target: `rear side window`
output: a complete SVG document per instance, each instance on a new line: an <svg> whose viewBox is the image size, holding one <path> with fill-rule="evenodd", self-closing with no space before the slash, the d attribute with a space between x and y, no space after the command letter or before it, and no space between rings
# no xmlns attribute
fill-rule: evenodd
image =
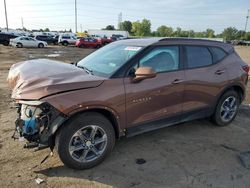
<svg viewBox="0 0 250 188"><path fill-rule="evenodd" d="M208 66L213 64L212 56L207 47L190 46L186 46L185 48L187 60L187 67L190 68L196 68Z"/></svg>
<svg viewBox="0 0 250 188"><path fill-rule="evenodd" d="M214 47L210 47L211 53L212 51L213 59L214 63L216 63L220 61L224 58L225 58L226 54L227 55L225 51L219 48Z"/></svg>

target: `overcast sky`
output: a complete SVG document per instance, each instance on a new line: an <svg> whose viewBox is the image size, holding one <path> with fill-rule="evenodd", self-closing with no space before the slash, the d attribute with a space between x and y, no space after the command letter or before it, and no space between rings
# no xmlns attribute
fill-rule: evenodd
<svg viewBox="0 0 250 188"><path fill-rule="evenodd" d="M150 19L152 24L152 30L155 30L158 26L163 25L174 27L172 28L180 27L184 29L192 29L196 31L202 31L208 28L212 28L218 33L222 31L225 27L232 26L236 27L238 29L244 29L246 18L247 10L250 9L250 0L139 0L93 0L89 1L83 0L77 0L78 8L78 31L81 31L81 24L82 26L82 31L89 29L98 29L103 28L110 24L117 27L118 19L118 14L122 11L122 19L134 21L144 19L142 18ZM75 30L74 21L74 0L6 0L7 6L9 25L10 28L21 28L21 18L23 18L24 26L28 29L37 29L49 27L52 30L70 29ZM4 0L0 0L0 27L6 27L4 9ZM249 22L249 26L247 30L250 31L250 19Z"/></svg>

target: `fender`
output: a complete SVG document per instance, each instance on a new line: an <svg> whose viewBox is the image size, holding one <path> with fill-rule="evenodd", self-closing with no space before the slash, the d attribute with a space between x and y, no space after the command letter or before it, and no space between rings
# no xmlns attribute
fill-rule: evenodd
<svg viewBox="0 0 250 188"><path fill-rule="evenodd" d="M124 132L125 126L125 121L123 121L120 114L113 109L109 107L100 105L93 105L87 106L79 105L78 108L75 109L69 112L67 115L69 118L69 119L74 116L80 113L83 113L89 111L96 111L100 110L108 112L111 114L115 122L114 128L115 128L116 133L118 133L118 137L124 136L125 134L125 130Z"/></svg>

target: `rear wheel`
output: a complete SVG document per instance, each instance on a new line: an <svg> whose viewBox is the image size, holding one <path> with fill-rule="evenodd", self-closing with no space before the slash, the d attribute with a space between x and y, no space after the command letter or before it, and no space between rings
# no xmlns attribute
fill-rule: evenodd
<svg viewBox="0 0 250 188"><path fill-rule="evenodd" d="M69 43L67 41L63 41L62 44L64 46L68 46Z"/></svg>
<svg viewBox="0 0 250 188"><path fill-rule="evenodd" d="M22 43L17 43L17 45L15 45L19 48L22 48L23 47Z"/></svg>
<svg viewBox="0 0 250 188"><path fill-rule="evenodd" d="M3 42L4 47L5 46L8 46L9 44L9 40L8 42L7 40Z"/></svg>
<svg viewBox="0 0 250 188"><path fill-rule="evenodd" d="M212 117L213 121L219 126L225 126L230 124L235 118L238 112L240 101L239 96L237 92L233 90L229 90L231 91L227 91L221 98L218 103L214 114Z"/></svg>
<svg viewBox="0 0 250 188"><path fill-rule="evenodd" d="M112 125L109 120L102 115L98 113L88 113L81 115L79 115L70 121L60 132L57 139L57 143L58 153L60 158L64 164L71 168L78 169L87 169L95 166L102 162L107 155L111 152L115 143L115 133Z"/></svg>
<svg viewBox="0 0 250 188"><path fill-rule="evenodd" d="M43 43L39 43L38 46L38 48L44 48L44 44Z"/></svg>

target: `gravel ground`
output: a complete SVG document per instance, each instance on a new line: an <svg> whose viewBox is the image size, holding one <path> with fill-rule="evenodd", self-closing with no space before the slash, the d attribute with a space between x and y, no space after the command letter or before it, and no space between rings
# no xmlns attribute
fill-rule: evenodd
<svg viewBox="0 0 250 188"><path fill-rule="evenodd" d="M194 121L177 125L126 139L122 139L117 142L113 152L102 164L90 170L78 171L67 168L60 161L56 153L40 166L40 162L50 153L48 149L36 152L32 150L26 150L22 148L23 142L15 141L11 138L14 126L14 121L17 116L15 110L10 108L10 91L7 86L6 79L9 67L14 63L24 60L36 58L47 58L61 60L68 63L75 62L93 51L92 49L79 49L72 47L51 46L45 49L20 49L9 47L0 46L0 156L0 187L102 187L166 187L181 188L185 187L196 188L206 187L225 188L246 188L250 187L250 171L243 167L238 157L239 152L250 150L250 109L246 106L242 109L234 122L229 127L217 127L207 120L202 120ZM250 65L250 47L237 47L236 49L242 58ZM250 86L248 86L248 92L245 104L250 104ZM38 177L44 180L43 184L37 185L35 180ZM139 164L136 163L136 159L145 159L145 164Z"/></svg>

